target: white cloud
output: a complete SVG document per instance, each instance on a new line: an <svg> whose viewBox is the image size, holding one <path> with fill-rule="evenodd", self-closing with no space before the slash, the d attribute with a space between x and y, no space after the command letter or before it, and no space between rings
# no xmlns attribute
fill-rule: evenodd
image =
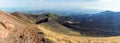
<svg viewBox="0 0 120 43"><path fill-rule="evenodd" d="M26 0L11 0L13 1L9 0L0 0L0 7L37 7L50 8L61 8L59 7L64 8L62 7L70 8L68 7L79 9L83 8L86 9L93 9L106 10L119 11L120 11L120 7L119 3L120 5L120 0L89 0L91 1L87 0L68 0L70 1L66 0L28 0L30 1Z"/></svg>
<svg viewBox="0 0 120 43"><path fill-rule="evenodd" d="M109 10L116 11L120 11L120 7L119 3L120 5L120 0L100 0L96 3L95 4L99 7L95 7L102 10Z"/></svg>

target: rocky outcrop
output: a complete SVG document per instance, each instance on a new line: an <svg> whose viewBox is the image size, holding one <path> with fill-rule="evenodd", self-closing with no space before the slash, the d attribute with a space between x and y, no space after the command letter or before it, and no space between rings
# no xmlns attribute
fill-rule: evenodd
<svg viewBox="0 0 120 43"><path fill-rule="evenodd" d="M0 43L44 43L45 41L43 33L39 30L38 29L34 24L30 24L26 23L19 19L13 16L2 11L0 11Z"/></svg>
<svg viewBox="0 0 120 43"><path fill-rule="evenodd" d="M26 13L26 16L29 16L33 18L36 24L39 24L44 22L48 22L48 17L44 15L41 14L37 15L33 15L35 14L29 15L30 14L27 15Z"/></svg>

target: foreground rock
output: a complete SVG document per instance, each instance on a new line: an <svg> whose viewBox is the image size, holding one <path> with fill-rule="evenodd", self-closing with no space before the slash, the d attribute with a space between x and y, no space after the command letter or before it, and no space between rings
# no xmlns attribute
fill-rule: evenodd
<svg viewBox="0 0 120 43"><path fill-rule="evenodd" d="M51 43L49 42L45 42L44 36L42 32L39 31L37 27L33 24L24 23L26 22L19 20L21 19L16 18L13 16L9 14L5 13L1 11L0 12L0 43L44 43L42 42L47 43Z"/></svg>

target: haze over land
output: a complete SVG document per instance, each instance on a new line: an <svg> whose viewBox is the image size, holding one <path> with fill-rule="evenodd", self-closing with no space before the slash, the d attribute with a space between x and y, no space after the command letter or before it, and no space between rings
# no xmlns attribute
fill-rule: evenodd
<svg viewBox="0 0 120 43"><path fill-rule="evenodd" d="M10 1L12 0L0 0L0 9L4 10L5 11L10 11L8 12L13 11L23 11L28 10L26 11L31 10L39 10L44 9L44 10L48 9L46 10L51 9L54 11L55 10L59 10L66 11L64 10L73 11L73 9L75 13L76 11L80 13L96 13L101 12L107 10L114 11L118 11L116 12L120 11L119 9L120 9L119 3L120 5L119 1L120 2L119 0L68 0L70 1L66 0L19 0L21 1L15 0ZM8 3L5 3L6 2Z"/></svg>

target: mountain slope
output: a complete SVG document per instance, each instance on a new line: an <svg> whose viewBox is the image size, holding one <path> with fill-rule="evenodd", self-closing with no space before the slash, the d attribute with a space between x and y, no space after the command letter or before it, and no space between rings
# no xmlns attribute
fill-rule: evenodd
<svg viewBox="0 0 120 43"><path fill-rule="evenodd" d="M67 27L69 27L76 31L82 32L80 33L87 36L91 36L95 37L93 36L98 37L105 37L116 36L120 36L120 28L119 30L120 26L120 18L119 20L120 16L120 12L106 11L103 12L95 14L78 14L74 15L73 13L73 15L63 16L59 17L58 20L59 23Z"/></svg>
<svg viewBox="0 0 120 43"><path fill-rule="evenodd" d="M89 37L83 36L85 37L81 36L75 36L77 35L81 35L81 34L75 31L73 31L68 28L67 28L64 26L53 20L48 20L47 22L43 22L39 24L37 24L37 27L44 33L45 37L45 39L49 39L55 43L119 43L120 42L119 39L120 41L120 36L116 37ZM32 27L32 26L31 25L31 27Z"/></svg>
<svg viewBox="0 0 120 43"><path fill-rule="evenodd" d="M63 26L60 24L56 22L54 22L52 21L52 22L41 23L41 24L39 24L40 26L46 26L46 29L56 32L56 33L60 33L61 34L71 35L71 36L81 36L81 34L80 33L72 30L71 30L68 28L64 26ZM53 23L52 22L53 22Z"/></svg>
<svg viewBox="0 0 120 43"><path fill-rule="evenodd" d="M63 34L62 34L49 30L49 27L47 27L43 25L38 25L39 29L45 33L45 37L56 43L119 43L120 41L119 42L120 38L120 37L79 37L81 36L77 37L79 36L74 36Z"/></svg>
<svg viewBox="0 0 120 43"><path fill-rule="evenodd" d="M28 16L24 14L17 12L13 13L12 14L12 15L22 20L27 23L34 23L35 20L33 20L35 19L30 16Z"/></svg>
<svg viewBox="0 0 120 43"><path fill-rule="evenodd" d="M0 11L0 43L44 43L42 42L46 43L47 42L42 39L44 39L43 35L44 36L42 32L39 30L38 29L36 26L37 25L27 23L9 14L2 11Z"/></svg>

